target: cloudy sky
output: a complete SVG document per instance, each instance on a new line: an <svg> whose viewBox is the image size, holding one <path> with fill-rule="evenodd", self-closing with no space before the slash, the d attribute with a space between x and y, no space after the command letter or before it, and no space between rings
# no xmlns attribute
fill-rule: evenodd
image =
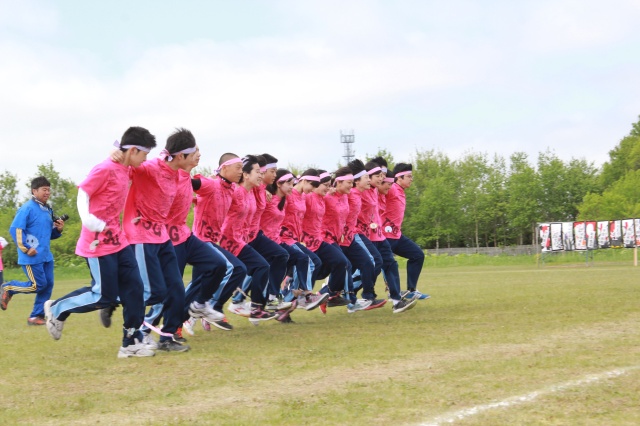
<svg viewBox="0 0 640 426"><path fill-rule="evenodd" d="M202 165L214 166L222 152L251 153L269 152L280 159L280 164L316 165L332 169L341 157L340 132L354 130L356 155L363 156L386 147L397 160L407 160L417 150L436 150L456 160L469 150L505 156L524 150L534 165L539 152L549 149L564 160L581 157L600 165L640 116L640 3L636 0L603 2L587 0L484 1L298 0L106 1L0 0L0 172L8 170L24 180L35 173L37 165L51 161L62 176L79 182L94 164L106 157L113 142L131 125L144 126L157 136L160 145L177 125L193 130L203 153Z"/></svg>

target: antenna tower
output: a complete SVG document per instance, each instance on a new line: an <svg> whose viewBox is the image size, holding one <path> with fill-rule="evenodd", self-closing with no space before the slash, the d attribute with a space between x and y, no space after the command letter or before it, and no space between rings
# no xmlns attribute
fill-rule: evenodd
<svg viewBox="0 0 640 426"><path fill-rule="evenodd" d="M355 152L352 146L355 142L354 133L353 129L349 132L344 132L341 130L340 134L341 142L344 146L344 153L343 157L347 164L355 158Z"/></svg>

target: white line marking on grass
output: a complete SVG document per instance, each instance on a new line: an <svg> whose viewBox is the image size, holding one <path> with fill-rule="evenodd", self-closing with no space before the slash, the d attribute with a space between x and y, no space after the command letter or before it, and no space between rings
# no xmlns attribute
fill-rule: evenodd
<svg viewBox="0 0 640 426"><path fill-rule="evenodd" d="M444 414L420 425L423 426L438 426L444 424L450 424L456 421L464 419L492 409L503 408L508 408L520 404L531 402L539 397L558 392L571 388L585 386L600 381L621 376L633 370L640 369L640 365L626 368L617 369L607 372L587 376L581 379L570 381L532 392L527 394L511 397L497 402L481 405Z"/></svg>

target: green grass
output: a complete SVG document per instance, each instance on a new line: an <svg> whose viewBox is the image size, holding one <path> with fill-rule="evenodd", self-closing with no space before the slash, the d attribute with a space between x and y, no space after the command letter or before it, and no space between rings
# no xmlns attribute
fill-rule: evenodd
<svg viewBox="0 0 640 426"><path fill-rule="evenodd" d="M193 350L185 354L160 354L150 359L115 359L121 336L121 310L116 311L114 327L103 329L96 313L70 316L60 341L53 341L44 329L25 326L34 297L16 295L6 312L0 312L4 343L0 358L4 368L0 380L0 424L284 424L420 424L471 407L487 404L609 371L640 365L640 314L638 310L640 269L632 267L629 259L598 260L588 267L582 262L506 265L456 266L429 265L429 256L421 280L421 288L433 296L407 313L392 315L390 307L348 315L345 308L332 308L325 317L318 311L294 313L295 324L266 323L254 328L244 318L229 315L236 330L204 332L197 326L197 335L189 339ZM468 425L507 424L640 424L640 369L616 377L544 394L534 401L478 413L456 423ZM60 296L84 284L86 279L66 278L72 271L60 270L53 296Z"/></svg>

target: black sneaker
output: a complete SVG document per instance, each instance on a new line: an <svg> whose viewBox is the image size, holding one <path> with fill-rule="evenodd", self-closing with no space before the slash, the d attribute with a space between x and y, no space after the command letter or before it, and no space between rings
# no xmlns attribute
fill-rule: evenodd
<svg viewBox="0 0 640 426"><path fill-rule="evenodd" d="M99 310L99 314L102 325L106 328L110 327L112 323L112 315L115 310L116 310L117 306L118 305L111 305L111 306Z"/></svg>
<svg viewBox="0 0 640 426"><path fill-rule="evenodd" d="M337 296L330 297L328 300L327 305L329 307L333 307L346 306L350 304L350 301L346 299L339 295L335 295Z"/></svg>
<svg viewBox="0 0 640 426"><path fill-rule="evenodd" d="M186 343L187 341L187 339L182 336L182 327L178 328L175 334L173 334L173 340L180 343Z"/></svg>
<svg viewBox="0 0 640 426"><path fill-rule="evenodd" d="M158 343L158 350L166 351L171 352L185 352L189 350L190 346L181 343L173 340L165 340Z"/></svg>
<svg viewBox="0 0 640 426"><path fill-rule="evenodd" d="M224 319L217 321L210 322L210 324L221 329L226 331L230 331L233 330L233 326L229 323L226 317Z"/></svg>
<svg viewBox="0 0 640 426"><path fill-rule="evenodd" d="M414 307L418 300L414 299L410 300L405 299L401 299L400 301L393 306L393 313L400 313L409 310Z"/></svg>

